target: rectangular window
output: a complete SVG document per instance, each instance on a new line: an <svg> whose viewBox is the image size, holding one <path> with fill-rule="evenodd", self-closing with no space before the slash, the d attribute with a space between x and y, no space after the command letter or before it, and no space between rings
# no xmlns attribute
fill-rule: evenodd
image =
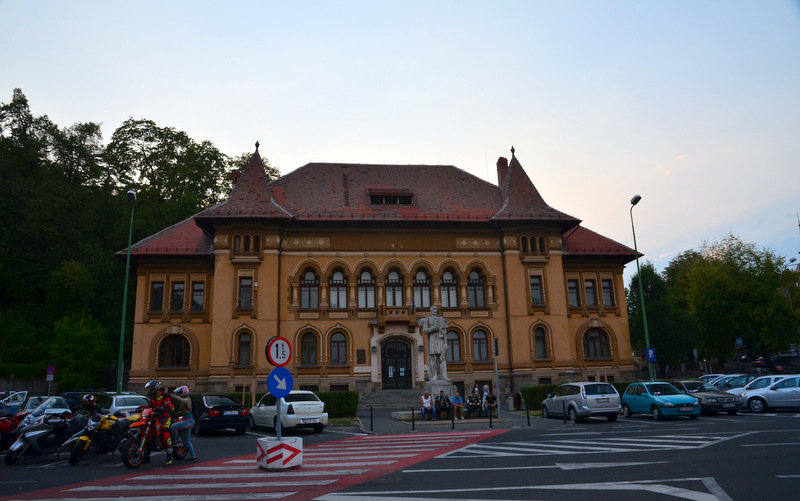
<svg viewBox="0 0 800 501"><path fill-rule="evenodd" d="M613 290L613 283L611 279L602 279L601 283L602 283L603 302L606 307L611 307L615 306Z"/></svg>
<svg viewBox="0 0 800 501"><path fill-rule="evenodd" d="M578 280L571 279L567 281L569 302L570 307L578 308L580 305L579 289Z"/></svg>
<svg viewBox="0 0 800 501"><path fill-rule="evenodd" d="M386 285L386 296L387 306L393 307L398 306L403 306L402 291L402 285Z"/></svg>
<svg viewBox="0 0 800 501"><path fill-rule="evenodd" d="M193 282L192 287L192 305L191 310L194 312L200 312L204 311L204 296L205 282Z"/></svg>
<svg viewBox="0 0 800 501"><path fill-rule="evenodd" d="M531 275L530 278L530 291L532 304L536 305L540 305L544 304L544 299L542 283L542 277L538 275Z"/></svg>
<svg viewBox="0 0 800 501"><path fill-rule="evenodd" d="M358 292L358 307L361 309L375 309L375 289L374 285L368 284L359 285Z"/></svg>
<svg viewBox="0 0 800 501"><path fill-rule="evenodd" d="M160 282L153 282L151 286L150 307L150 312L161 312L163 308L164 286L164 282L158 281Z"/></svg>
<svg viewBox="0 0 800 501"><path fill-rule="evenodd" d="M584 280L585 293L586 301L588 307L597 307L598 303L596 291L596 283L594 279Z"/></svg>
<svg viewBox="0 0 800 501"><path fill-rule="evenodd" d="M346 289L346 285L339 285L332 282L330 286L330 305L329 305L331 309L343 309L347 308Z"/></svg>
<svg viewBox="0 0 800 501"><path fill-rule="evenodd" d="M183 311L184 307L184 282L173 282L172 284L171 303L170 307L172 312L179 312Z"/></svg>
<svg viewBox="0 0 800 501"><path fill-rule="evenodd" d="M252 288L253 281L252 277L239 277L239 300L238 309L252 309L252 294L253 286Z"/></svg>

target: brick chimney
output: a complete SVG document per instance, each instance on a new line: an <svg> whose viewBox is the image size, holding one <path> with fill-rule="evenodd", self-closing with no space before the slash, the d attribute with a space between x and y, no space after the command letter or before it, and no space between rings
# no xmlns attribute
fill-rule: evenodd
<svg viewBox="0 0 800 501"><path fill-rule="evenodd" d="M508 160L504 157L499 157L496 166L497 170L498 182L498 186L502 187L508 174L509 165Z"/></svg>

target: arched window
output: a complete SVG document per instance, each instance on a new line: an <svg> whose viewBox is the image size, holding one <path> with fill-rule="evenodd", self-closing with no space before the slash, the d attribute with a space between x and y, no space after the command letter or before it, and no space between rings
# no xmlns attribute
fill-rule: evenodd
<svg viewBox="0 0 800 501"><path fill-rule="evenodd" d="M375 280L371 270L365 270L360 273L358 284L358 308L363 309L375 309Z"/></svg>
<svg viewBox="0 0 800 501"><path fill-rule="evenodd" d="M460 342L460 338L458 334L454 331L448 331L446 337L447 350L446 354L446 358L447 362L461 362Z"/></svg>
<svg viewBox="0 0 800 501"><path fill-rule="evenodd" d="M243 253L245 254L249 254L250 252L250 248L251 238L249 235L245 235L243 239Z"/></svg>
<svg viewBox="0 0 800 501"><path fill-rule="evenodd" d="M546 254L547 252L546 244L546 240L544 236L539 236L538 239L538 244L537 253L540 254Z"/></svg>
<svg viewBox="0 0 800 501"><path fill-rule="evenodd" d="M161 368L188 368L190 360L190 344L186 337L180 334L170 334L161 341L158 352L158 366Z"/></svg>
<svg viewBox="0 0 800 501"><path fill-rule="evenodd" d="M258 254L260 252L261 248L261 240L259 235L255 235L253 238L253 252L254 254Z"/></svg>
<svg viewBox="0 0 800 501"><path fill-rule="evenodd" d="M606 359L611 358L609 340L607 334L599 328L591 328L584 334L583 341L585 359L589 360L598 359Z"/></svg>
<svg viewBox="0 0 800 501"><path fill-rule="evenodd" d="M527 236L523 236L520 238L521 242L521 249L523 254L528 254L529 252L529 240Z"/></svg>
<svg viewBox="0 0 800 501"><path fill-rule="evenodd" d="M307 332L301 338L301 365L317 365L317 338L313 333Z"/></svg>
<svg viewBox="0 0 800 501"><path fill-rule="evenodd" d="M313 271L309 270L305 272L303 280L301 282L301 303L300 307L303 309L319 309L319 283L317 277Z"/></svg>
<svg viewBox="0 0 800 501"><path fill-rule="evenodd" d="M476 269L469 273L468 282L468 300L470 308L484 308L485 306L484 280Z"/></svg>
<svg viewBox="0 0 800 501"><path fill-rule="evenodd" d="M396 306L403 306L403 281L401 275L395 270L391 270L386 279L386 305L391 307Z"/></svg>
<svg viewBox="0 0 800 501"><path fill-rule="evenodd" d="M458 308L459 305L457 292L458 286L457 280L450 270L444 272L440 283L442 308Z"/></svg>
<svg viewBox="0 0 800 501"><path fill-rule="evenodd" d="M238 338L237 361L237 365L242 366L251 366L251 335L246 332L242 332Z"/></svg>
<svg viewBox="0 0 800 501"><path fill-rule="evenodd" d="M486 333L482 330L476 330L473 335L473 356L475 361L489 361L488 348L488 337Z"/></svg>
<svg viewBox="0 0 800 501"><path fill-rule="evenodd" d="M331 338L331 365L342 365L347 364L346 347L346 336L340 332L336 332Z"/></svg>
<svg viewBox="0 0 800 501"><path fill-rule="evenodd" d="M414 290L414 304L416 308L430 308L430 281L428 275L422 270L416 272L413 284Z"/></svg>
<svg viewBox="0 0 800 501"><path fill-rule="evenodd" d="M337 269L330 278L329 285L330 300L329 305L331 309L343 309L347 308L347 280L343 272Z"/></svg>
<svg viewBox="0 0 800 501"><path fill-rule="evenodd" d="M241 238L239 235L235 235L233 239L233 253L236 254L240 254L241 252Z"/></svg>
<svg viewBox="0 0 800 501"><path fill-rule="evenodd" d="M534 333L535 351L535 357L537 360L548 359L549 357L547 346L546 330L540 326L535 329Z"/></svg>

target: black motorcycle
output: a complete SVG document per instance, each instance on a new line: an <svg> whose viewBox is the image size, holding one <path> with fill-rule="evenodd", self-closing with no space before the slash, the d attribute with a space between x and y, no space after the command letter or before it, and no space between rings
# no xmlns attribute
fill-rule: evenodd
<svg viewBox="0 0 800 501"><path fill-rule="evenodd" d="M121 448L126 440L134 435L130 430L130 425L138 419L138 415L134 417L119 419L115 416L96 413L89 418L84 428L72 436L63 444L64 448L70 450L69 464L74 465L78 463L83 455L94 455L105 454L109 452L113 455L114 451Z"/></svg>
<svg viewBox="0 0 800 501"><path fill-rule="evenodd" d="M87 417L68 418L63 415L51 415L43 414L22 428L17 429L18 438L11 446L5 455L5 465L11 465L17 462L21 456L36 456L58 452L62 445L74 434L85 427Z"/></svg>

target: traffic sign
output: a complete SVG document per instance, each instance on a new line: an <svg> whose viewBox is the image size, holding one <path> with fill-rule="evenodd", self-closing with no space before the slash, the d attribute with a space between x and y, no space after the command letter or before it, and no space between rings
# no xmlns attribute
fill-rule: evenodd
<svg viewBox="0 0 800 501"><path fill-rule="evenodd" d="M46 375L47 373L49 375L54 374L55 370L54 366L52 365L51 365L46 368Z"/></svg>
<svg viewBox="0 0 800 501"><path fill-rule="evenodd" d="M655 363L657 361L655 348L647 348L646 351L646 358L647 362L651 363Z"/></svg>
<svg viewBox="0 0 800 501"><path fill-rule="evenodd" d="M267 382L269 393L277 398L282 398L288 395L292 389L293 385L293 379L289 370L282 367L277 367L269 373Z"/></svg>
<svg viewBox="0 0 800 501"><path fill-rule="evenodd" d="M270 339L265 348L265 353L269 363L277 367L282 367L288 364L291 359L291 346L289 342L286 338L276 336Z"/></svg>

